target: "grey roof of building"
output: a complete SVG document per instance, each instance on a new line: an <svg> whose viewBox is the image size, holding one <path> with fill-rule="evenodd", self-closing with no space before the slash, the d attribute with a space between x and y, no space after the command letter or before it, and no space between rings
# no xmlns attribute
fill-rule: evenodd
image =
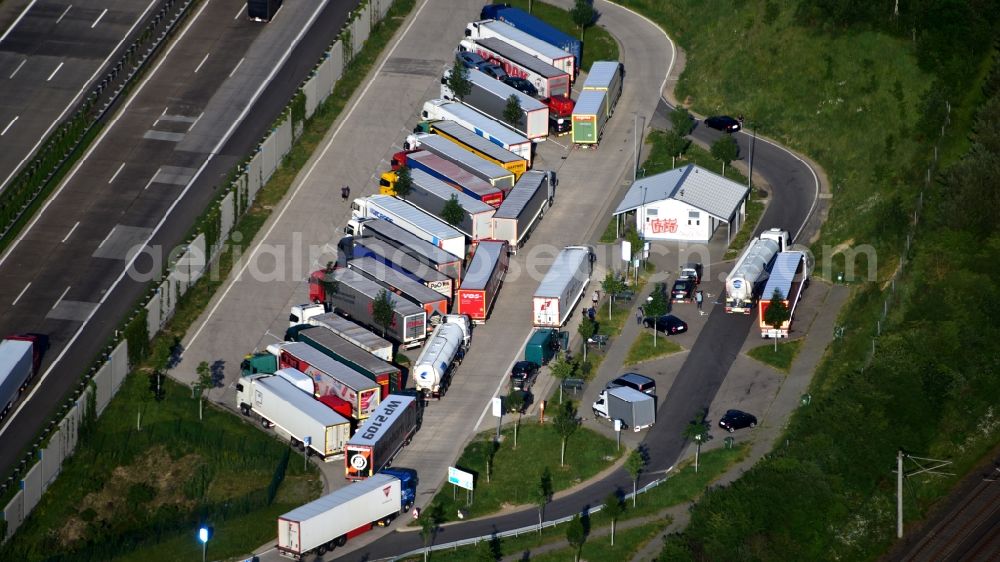
<svg viewBox="0 0 1000 562"><path fill-rule="evenodd" d="M633 210L645 204L670 199L678 200L708 213L723 221L729 221L750 191L746 186L739 184L693 164L637 180L630 188L614 212L615 215Z"/></svg>

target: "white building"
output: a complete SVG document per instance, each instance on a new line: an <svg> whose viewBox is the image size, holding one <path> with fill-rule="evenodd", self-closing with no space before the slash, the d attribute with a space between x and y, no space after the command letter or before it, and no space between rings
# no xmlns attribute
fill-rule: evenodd
<svg viewBox="0 0 1000 562"><path fill-rule="evenodd" d="M636 180L613 213L615 217L623 216L627 220L631 219L630 214L634 215L636 229L645 240L677 240L693 242L708 242L718 227L725 222L727 228L726 237L728 242L733 234L737 232L745 217L745 207L749 189L745 186L732 181L698 166L690 165Z"/></svg>

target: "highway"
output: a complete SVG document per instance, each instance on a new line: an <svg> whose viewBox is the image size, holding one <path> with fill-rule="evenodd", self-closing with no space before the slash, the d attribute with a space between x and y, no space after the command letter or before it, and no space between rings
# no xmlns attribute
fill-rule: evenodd
<svg viewBox="0 0 1000 562"><path fill-rule="evenodd" d="M0 39L0 148L0 191L7 186L10 180L41 144L42 140L68 116L109 64L134 37L160 0L111 0L74 4L69 1L43 1L33 0L21 6L18 12L5 13L6 19L13 17Z"/></svg>
<svg viewBox="0 0 1000 562"><path fill-rule="evenodd" d="M236 163L250 152L338 32L354 4L345 2L289 3L269 25L250 22L245 18L245 2L234 0L203 1L156 65L10 249L0 259L0 333L31 332L49 334L51 346L43 362L42 374L0 430L0 468L8 469L38 432L41 425L74 386L122 318L146 288L153 256L164 256L179 243L216 192L214 188ZM136 255L134 248L146 243L152 251Z"/></svg>

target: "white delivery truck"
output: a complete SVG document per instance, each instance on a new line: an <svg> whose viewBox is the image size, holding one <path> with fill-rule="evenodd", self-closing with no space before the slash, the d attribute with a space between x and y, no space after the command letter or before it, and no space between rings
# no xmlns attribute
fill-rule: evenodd
<svg viewBox="0 0 1000 562"><path fill-rule="evenodd" d="M775 256L788 245L788 233L782 229L773 228L762 233L759 238L752 240L740 257L726 279L726 287L725 312L730 313L739 313L748 314L753 310L755 302L759 297L764 283L767 279Z"/></svg>
<svg viewBox="0 0 1000 562"><path fill-rule="evenodd" d="M525 172L492 217L492 239L508 241L513 254L524 243L533 227L551 204L554 198L554 171L538 171Z"/></svg>
<svg viewBox="0 0 1000 562"><path fill-rule="evenodd" d="M450 374L459 363L464 352L465 332L462 327L454 323L446 322L436 329L413 366L413 378L416 390L423 393L427 396L440 397L447 386Z"/></svg>
<svg viewBox="0 0 1000 562"><path fill-rule="evenodd" d="M444 222L397 198L386 195L373 195L368 197L355 199L352 204L352 219L348 226L351 232L357 232L362 229L356 222L363 219L383 219L395 224L460 258L464 258L466 251L466 240L464 235Z"/></svg>
<svg viewBox="0 0 1000 562"><path fill-rule="evenodd" d="M620 420L624 429L630 428L636 432L652 426L656 419L656 397L629 387L617 387L606 389L599 395L592 408L594 416L612 420Z"/></svg>
<svg viewBox="0 0 1000 562"><path fill-rule="evenodd" d="M574 56L556 46L528 34L505 23L493 19L468 23L465 32L465 36L476 41L489 38L497 38L521 50L566 73L571 77L575 77L576 73Z"/></svg>
<svg viewBox="0 0 1000 562"><path fill-rule="evenodd" d="M584 246L571 246L563 249L555 260L533 296L532 308L533 326L558 328L565 324L573 308L582 295L590 281L594 262L596 257L591 247Z"/></svg>
<svg viewBox="0 0 1000 562"><path fill-rule="evenodd" d="M532 140L543 139L548 135L549 123L549 107L538 100L513 88L502 82L475 69L468 69L468 79L471 87L469 93L461 98L461 102L492 118L503 122L525 137ZM521 111L517 122L509 122L504 118L510 96L516 98ZM448 68L441 79L440 97L447 100L457 101L448 84L452 72Z"/></svg>
<svg viewBox="0 0 1000 562"><path fill-rule="evenodd" d="M440 99L433 99L424 103L420 117L425 120L448 120L453 121L470 131L525 159L530 167L532 162L533 152L533 142L499 122L463 104Z"/></svg>

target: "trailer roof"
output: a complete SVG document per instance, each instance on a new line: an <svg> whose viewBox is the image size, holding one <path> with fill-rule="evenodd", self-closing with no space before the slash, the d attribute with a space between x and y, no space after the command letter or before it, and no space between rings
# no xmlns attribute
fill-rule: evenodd
<svg viewBox="0 0 1000 562"><path fill-rule="evenodd" d="M305 343L294 342L281 345L281 349L286 350L315 367L329 374L357 391L362 391L380 387L375 382L347 366L319 351Z"/></svg>
<svg viewBox="0 0 1000 562"><path fill-rule="evenodd" d="M486 132L492 137L509 146L530 143L531 141L496 120L486 116L470 107L458 102L446 102L438 106L443 110L452 114L458 118L469 123L479 130Z"/></svg>
<svg viewBox="0 0 1000 562"><path fill-rule="evenodd" d="M563 249L556 258L534 294L535 297L560 297L564 286L578 274L582 262L590 259L590 251L581 247L568 247Z"/></svg>
<svg viewBox="0 0 1000 562"><path fill-rule="evenodd" d="M322 514L346 502L377 490L393 482L397 478L383 474L376 474L364 480L353 483L286 513L279 518L283 520L294 521L306 521Z"/></svg>
<svg viewBox="0 0 1000 562"><path fill-rule="evenodd" d="M403 268L426 281L446 281L452 279L446 275L420 262L401 249L378 239L362 237L355 239L355 244L360 245Z"/></svg>
<svg viewBox="0 0 1000 562"><path fill-rule="evenodd" d="M369 219L364 222L364 229L370 229L386 237L394 240L404 246L403 250L409 253L411 251L435 264L444 264L459 261L461 259L395 224L383 219Z"/></svg>
<svg viewBox="0 0 1000 562"><path fill-rule="evenodd" d="M368 436L367 427L377 422L383 427L389 426L402 416L415 400L415 397L395 394L391 394L384 399L373 413L360 425L355 433L348 441L347 445L361 446L366 445L371 446L378 442L385 432L379 431L374 432Z"/></svg>
<svg viewBox="0 0 1000 562"><path fill-rule="evenodd" d="M310 395L297 387L291 382L278 375L268 375L256 379L257 383L265 386L280 399L293 405L304 414L326 426L338 425L351 422L349 420L323 404Z"/></svg>
<svg viewBox="0 0 1000 562"><path fill-rule="evenodd" d="M489 281L496 265L508 245L502 241L484 240L479 242L463 277L461 288L466 289L484 289Z"/></svg>
<svg viewBox="0 0 1000 562"><path fill-rule="evenodd" d="M514 186L495 213L493 218L506 218L517 219L534 196L537 190L541 188L548 177L548 173L543 171L534 170L525 172Z"/></svg>
<svg viewBox="0 0 1000 562"><path fill-rule="evenodd" d="M508 24L497 20L486 20L478 23L481 26L491 30L508 40L509 43L519 43L527 47L536 51L544 56L553 60L558 60L573 56L554 45L543 40L539 39Z"/></svg>
<svg viewBox="0 0 1000 562"><path fill-rule="evenodd" d="M386 195L371 195L369 199L393 213L402 217L436 237L444 240L458 238L464 238L464 234L451 227L442 221L403 201L394 197Z"/></svg>
<svg viewBox="0 0 1000 562"><path fill-rule="evenodd" d="M761 295L761 300L770 300L775 290L779 291L783 298L788 298L790 290L798 269L798 266L803 257L802 252L781 252L777 254L769 278Z"/></svg>
<svg viewBox="0 0 1000 562"><path fill-rule="evenodd" d="M603 111L604 101L606 94L604 90L583 90L579 95L573 110L573 115L598 115Z"/></svg>
<svg viewBox="0 0 1000 562"><path fill-rule="evenodd" d="M324 327L316 326L300 331L300 335L304 334L343 356L347 360L355 363L372 373L378 374L398 372L399 369L367 351L355 345L346 339Z"/></svg>
<svg viewBox="0 0 1000 562"><path fill-rule="evenodd" d="M630 402L635 402L650 399L655 400L652 396L630 387L623 387L616 387L607 389L608 395L613 395L620 399Z"/></svg>
<svg viewBox="0 0 1000 562"><path fill-rule="evenodd" d="M365 273L386 284L403 292L408 296L422 304L436 303L448 299L442 293L438 292L394 269L370 257L362 257L348 261L348 267ZM378 251L373 247L372 250Z"/></svg>
<svg viewBox="0 0 1000 562"><path fill-rule="evenodd" d="M5 339L0 342L0 382L6 378L6 374L12 371L25 354L32 356L32 341L22 340Z"/></svg>
<svg viewBox="0 0 1000 562"><path fill-rule="evenodd" d="M476 69L469 69L468 78L470 82L490 92L497 97L504 100L508 99L512 95L518 98L521 108L525 111L536 111L546 109L546 106L538 100L511 87L501 81L494 78Z"/></svg>
<svg viewBox="0 0 1000 562"><path fill-rule="evenodd" d="M493 178L501 178L513 176L512 172L493 162L484 159L464 149L458 145L438 135L427 133L415 135L421 147L426 146L447 155L447 158L474 169ZM513 154L472 133L466 132L474 137L485 141L488 145L499 148L511 156Z"/></svg>
<svg viewBox="0 0 1000 562"><path fill-rule="evenodd" d="M474 40L474 42L495 53L545 78L550 79L568 75L567 73L498 38L493 37Z"/></svg>
<svg viewBox="0 0 1000 562"><path fill-rule="evenodd" d="M407 155L407 159L420 162L445 175L464 188L482 195L496 194L500 190L485 180L464 169L456 164L424 149ZM422 175L422 186L442 186L452 192L460 193L458 190L423 171L416 169L411 169L411 178L416 184L419 171ZM470 210L477 207L471 201L493 208L488 205L466 194L462 193L465 197L469 198L470 212L483 212ZM460 204L465 208L465 204L460 200Z"/></svg>
<svg viewBox="0 0 1000 562"><path fill-rule="evenodd" d="M621 64L617 61L596 61L593 64L583 85L583 89L606 89L613 81Z"/></svg>
<svg viewBox="0 0 1000 562"><path fill-rule="evenodd" d="M453 197L455 197L460 206L467 212L471 214L477 214L487 212L491 212L495 209L487 204L463 192L419 169L414 169L411 173L413 183L433 195L445 201Z"/></svg>
<svg viewBox="0 0 1000 562"><path fill-rule="evenodd" d="M446 120L441 120L433 123L432 127L438 129L449 136L453 137L465 144L501 162L507 163L519 161L523 161L523 158L488 140L466 129L454 121Z"/></svg>
<svg viewBox="0 0 1000 562"><path fill-rule="evenodd" d="M356 345L350 340L355 340L362 344L376 349L381 348L392 347L392 343L360 325L334 312L331 312L313 317L312 320L317 322L328 329L338 331L350 337L344 340ZM359 346L358 349L365 350Z"/></svg>
<svg viewBox="0 0 1000 562"><path fill-rule="evenodd" d="M336 281L344 284L367 296L374 301L384 289L381 285L365 277L358 272L342 268L334 271L333 276ZM395 295L390 292L389 296L395 311L402 315L418 314L423 312L423 309L412 303Z"/></svg>

